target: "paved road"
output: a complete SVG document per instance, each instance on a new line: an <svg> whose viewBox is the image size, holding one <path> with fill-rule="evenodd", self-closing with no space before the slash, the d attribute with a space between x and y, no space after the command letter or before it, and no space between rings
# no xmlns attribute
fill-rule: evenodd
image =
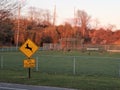
<svg viewBox="0 0 120 90"><path fill-rule="evenodd" d="M16 84L4 83L0 83L0 90L76 90L74 89L62 88L54 87L40 86L24 85L18 84Z"/></svg>

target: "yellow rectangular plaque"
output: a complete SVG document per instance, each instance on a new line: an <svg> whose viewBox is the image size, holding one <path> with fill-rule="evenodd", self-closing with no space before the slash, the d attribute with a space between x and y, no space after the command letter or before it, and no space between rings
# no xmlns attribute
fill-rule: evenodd
<svg viewBox="0 0 120 90"><path fill-rule="evenodd" d="M34 68L36 64L35 60L33 59L27 59L29 60L24 60L24 68Z"/></svg>

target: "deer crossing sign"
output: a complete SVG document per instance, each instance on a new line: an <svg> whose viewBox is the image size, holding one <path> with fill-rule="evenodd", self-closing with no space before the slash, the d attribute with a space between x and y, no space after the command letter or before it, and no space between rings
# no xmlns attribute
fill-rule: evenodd
<svg viewBox="0 0 120 90"><path fill-rule="evenodd" d="M38 49L38 46L33 42L29 39L27 40L26 41L20 48L19 48L21 52L25 54L26 56L30 58Z"/></svg>

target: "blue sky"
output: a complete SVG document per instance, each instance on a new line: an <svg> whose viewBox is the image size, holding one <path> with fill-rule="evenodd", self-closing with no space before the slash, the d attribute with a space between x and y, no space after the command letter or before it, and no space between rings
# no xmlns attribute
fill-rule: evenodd
<svg viewBox="0 0 120 90"><path fill-rule="evenodd" d="M61 23L64 22L62 21L66 19L73 18L74 16L74 7L77 10L78 9L86 11L92 18L97 18L100 22L100 23L105 25L110 24L114 24L118 27L116 28L120 28L120 9L119 11L120 7L120 0L27 0L27 7L33 6L38 7L44 9L49 9L52 13L54 9L55 4L56 5L57 19L57 23Z"/></svg>

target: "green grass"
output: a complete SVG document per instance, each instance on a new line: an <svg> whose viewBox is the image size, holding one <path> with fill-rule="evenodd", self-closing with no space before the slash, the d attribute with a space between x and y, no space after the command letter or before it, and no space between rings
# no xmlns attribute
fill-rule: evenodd
<svg viewBox="0 0 120 90"><path fill-rule="evenodd" d="M39 57L39 63L40 65L39 69L43 72L58 73L62 73L73 74L73 61L75 57L76 69L76 74L79 75L97 75L102 76L100 75L107 76L113 76L117 77L119 76L120 62L119 55L115 54L109 54L107 53L103 54L97 53L93 53L90 55L86 54L88 53L74 52L47 52L47 55L49 56L46 56L45 52L40 52Z"/></svg>
<svg viewBox="0 0 120 90"><path fill-rule="evenodd" d="M39 51L32 57L34 58L38 57L39 70L37 73L35 69L36 68L32 69L32 78L30 79L28 79L28 70L24 68L23 67L23 60L27 57L20 52L0 52L0 57L3 57L3 68L0 68L0 82L4 82L19 83L24 84L37 85L54 86L61 87L74 88L82 90L120 90L120 77L119 73L120 67L120 58L119 53L110 53L112 54L107 53L103 53L93 52L89 54L89 52L84 52L84 53L77 51L64 52L62 51ZM73 75L73 63L75 59L76 71L75 75ZM0 64L1 66L1 61Z"/></svg>
<svg viewBox="0 0 120 90"><path fill-rule="evenodd" d="M88 53L74 52L65 52L49 51L41 51L43 52L39 52L32 57L34 58L38 57L39 67L40 72L54 73L58 73L63 74L63 73L72 74L73 72L73 61L75 57L76 67L76 74L82 74L93 75L95 74L100 75L104 75L119 76L120 63L119 56L118 54L106 54L93 53L90 55L86 54ZM3 63L4 69L20 70L24 70L23 65L23 60L27 58L23 55L23 54L19 52L14 52L10 53L6 52L8 53L1 53L0 56L3 56Z"/></svg>
<svg viewBox="0 0 120 90"><path fill-rule="evenodd" d="M31 79L28 79L27 74L27 70L21 72L21 71L2 70L0 70L1 74L0 72L0 82L20 83L23 84L33 85L50 86L62 87L69 88L73 88L83 90L120 90L120 78L98 76L94 76L80 75L72 76L74 75L56 74L52 74L36 72L32 71L32 75Z"/></svg>

